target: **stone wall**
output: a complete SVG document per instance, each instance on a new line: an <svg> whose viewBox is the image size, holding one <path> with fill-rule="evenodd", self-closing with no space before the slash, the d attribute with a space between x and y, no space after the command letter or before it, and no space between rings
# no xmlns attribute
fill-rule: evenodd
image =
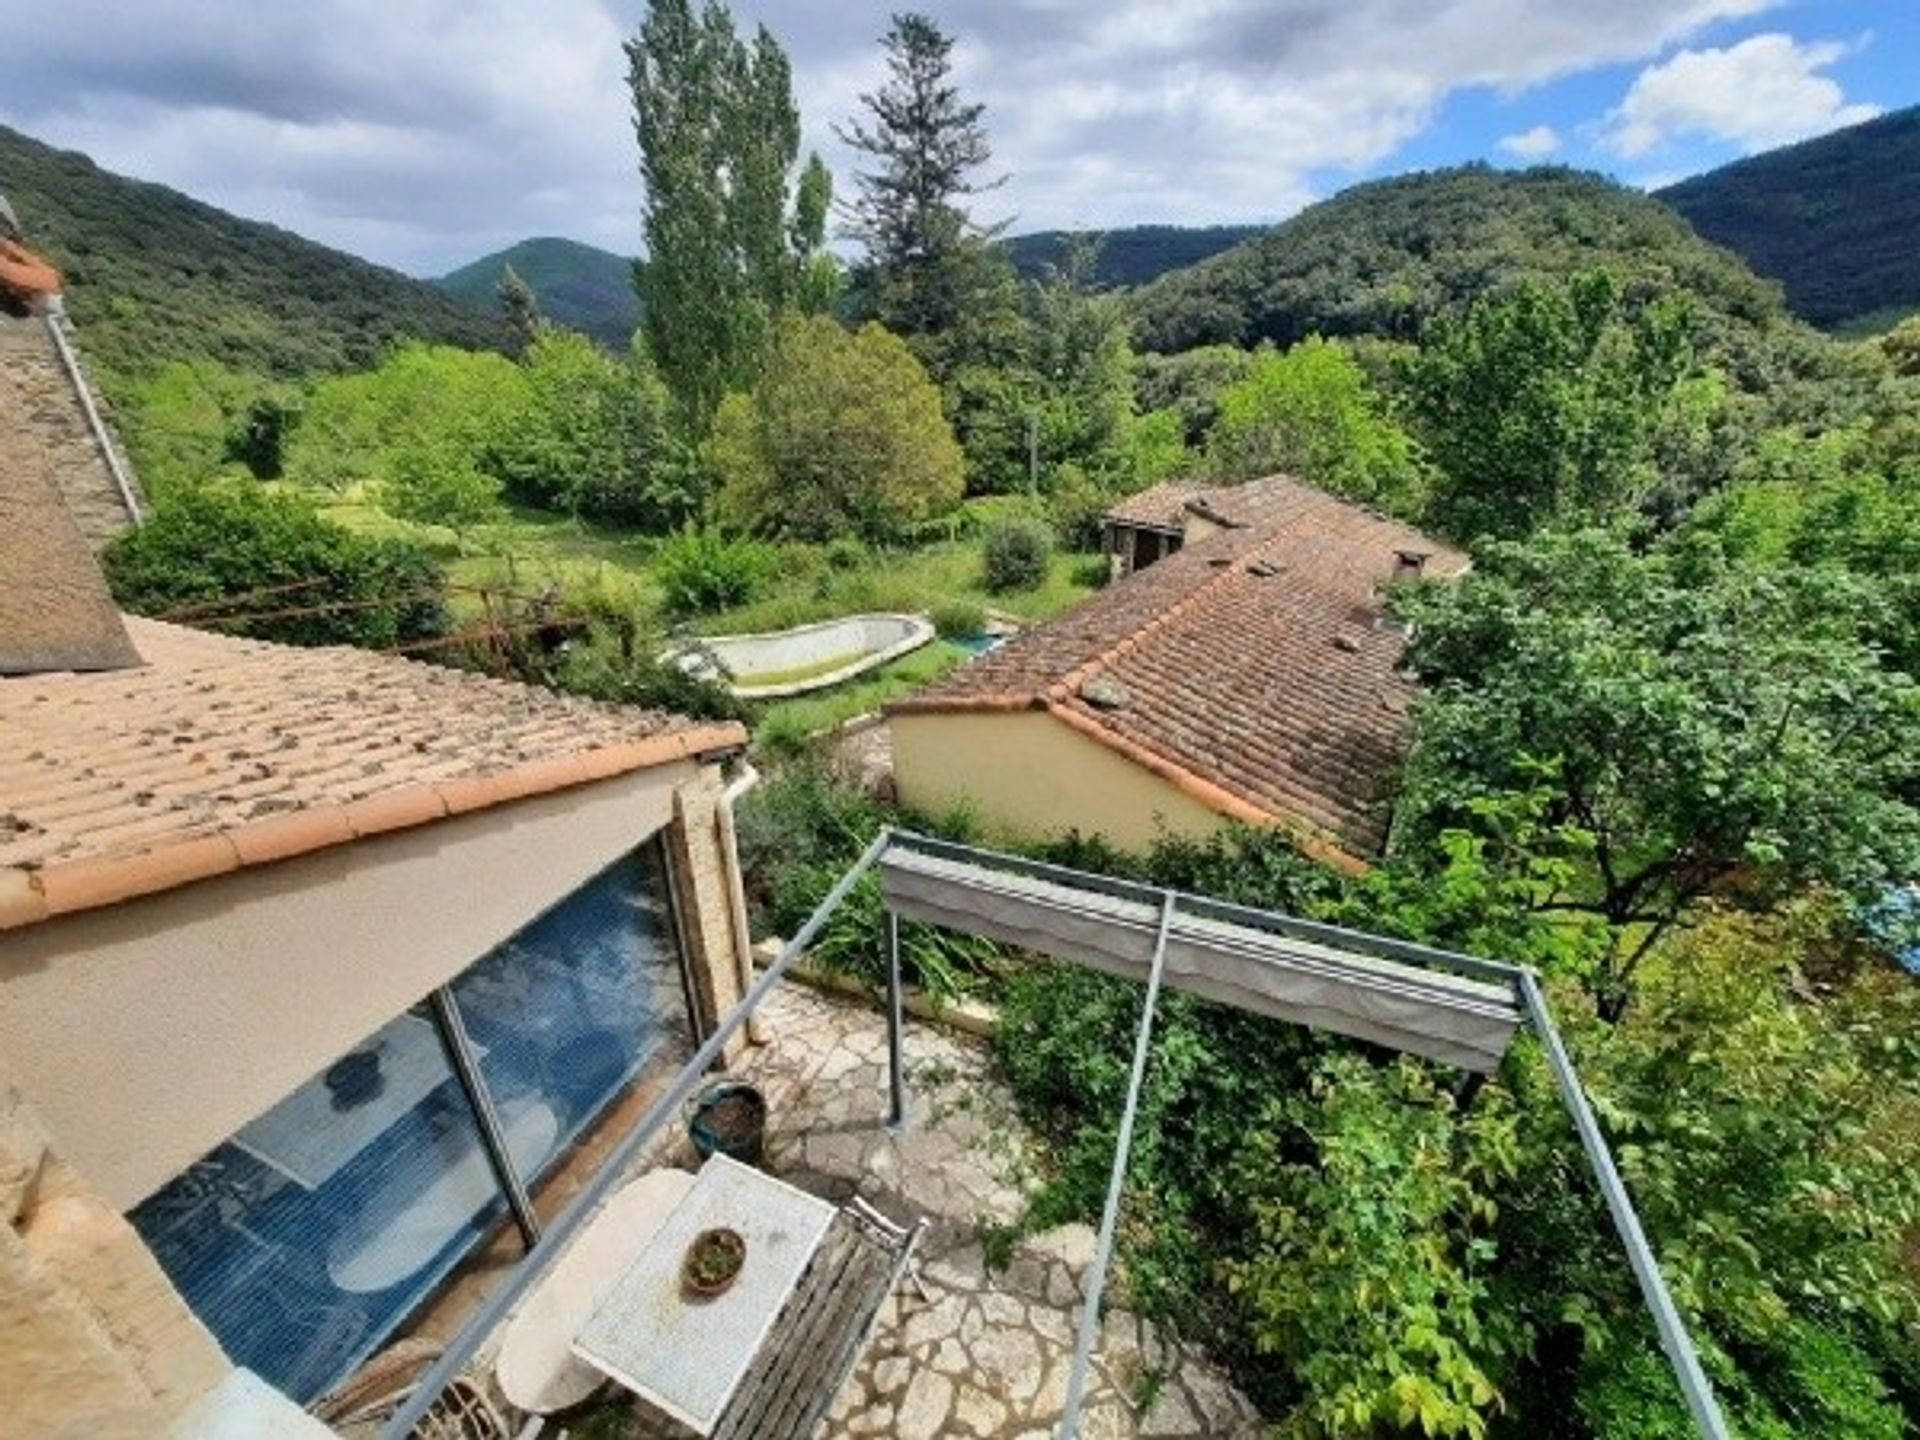
<svg viewBox="0 0 1920 1440"><path fill-rule="evenodd" d="M166 1433L177 1416L197 1397L223 1381L233 1369L212 1337L192 1314L133 1229L52 1149L44 1130L12 1086L0 1079L0 1226L0 1411L0 1440L145 1440Z"/></svg>
<svg viewBox="0 0 1920 1440"><path fill-rule="evenodd" d="M731 895L736 859L723 839L719 810L724 783L716 766L703 766L696 778L675 790L675 821L666 834L666 848L680 911L681 942L687 947L703 1034L735 1007L743 994L741 958L747 937L735 935ZM725 1053L729 1061L737 1057L746 1037L738 1035Z"/></svg>
<svg viewBox="0 0 1920 1440"><path fill-rule="evenodd" d="M14 383L10 388L14 398L0 420L11 433L24 434L42 450L77 525L96 551L133 523L60 358L44 317L18 318L0 315L0 367ZM132 474L123 454L118 451L125 473Z"/></svg>

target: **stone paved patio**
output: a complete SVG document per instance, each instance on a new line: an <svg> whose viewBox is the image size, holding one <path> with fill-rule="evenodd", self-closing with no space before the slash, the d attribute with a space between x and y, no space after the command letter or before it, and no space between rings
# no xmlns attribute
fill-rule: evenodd
<svg viewBox="0 0 1920 1440"><path fill-rule="evenodd" d="M886 1436L907 1440L1051 1440L1063 1404L1082 1278L1093 1251L1094 1234L1076 1225L1019 1244L1002 1268L989 1268L981 1231L1018 1219L1034 1181L1034 1147L975 1042L910 1019L905 1035L911 1090L910 1124L899 1139L886 1133L886 1031L878 1011L789 984L772 994L762 1011L773 1040L742 1065L770 1100L769 1168L812 1191L843 1200L857 1193L896 1219L928 1218L919 1290L910 1284L888 1302L866 1355L841 1391L815 1440ZM1163 1338L1151 1323L1111 1308L1103 1323L1080 1433L1084 1440L1207 1437L1250 1440L1261 1432L1253 1409L1197 1347Z"/></svg>

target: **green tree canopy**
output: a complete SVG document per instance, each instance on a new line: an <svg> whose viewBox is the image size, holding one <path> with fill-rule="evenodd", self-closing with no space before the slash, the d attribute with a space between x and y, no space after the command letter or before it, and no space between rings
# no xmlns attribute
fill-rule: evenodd
<svg viewBox="0 0 1920 1440"><path fill-rule="evenodd" d="M1284 352L1265 351L1255 357L1247 374L1218 392L1218 417L1208 438L1208 463L1224 479L1243 480L1285 471L1342 497L1409 515L1418 509L1420 476L1414 443L1393 418L1359 365L1342 344L1312 336Z"/></svg>
<svg viewBox="0 0 1920 1440"><path fill-rule="evenodd" d="M962 492L962 455L941 410L939 393L903 341L872 322L851 333L827 317L794 317L778 326L762 380L750 393L729 396L717 416L709 455L722 482L719 511L730 523L762 534L825 540L845 533L883 540L954 505Z"/></svg>
<svg viewBox="0 0 1920 1440"><path fill-rule="evenodd" d="M799 129L787 57L764 26L749 45L740 39L726 6L710 0L696 13L691 0L651 0L639 33L627 46L629 79L645 189L644 222L647 256L635 269L644 309L642 333L691 435L703 434L723 393L752 384L770 319L788 304L819 298L822 239L831 183L815 156L796 181Z"/></svg>
<svg viewBox="0 0 1920 1440"><path fill-rule="evenodd" d="M963 323L970 298L979 287L982 241L994 233L974 222L965 205L967 198L1002 183L978 178L992 158L980 103L964 102L950 79L952 39L924 13L896 13L882 41L890 74L887 84L860 97L872 122L853 122L836 130L843 142L877 162L875 169L857 173L858 197L852 207L849 232L864 245L875 273L875 315L890 328L911 337L952 330Z"/></svg>
<svg viewBox="0 0 1920 1440"><path fill-rule="evenodd" d="M1617 284L1605 273L1589 272L1556 287L1525 285L1506 298L1476 302L1463 316L1436 321L1406 365L1406 382L1421 437L1441 473L1431 499L1431 523L1455 539L1524 535L1548 523L1602 518L1642 500L1654 485L1653 443L1670 396L1691 365L1690 308L1679 295L1665 297L1633 310L1624 304Z"/></svg>
<svg viewBox="0 0 1920 1440"><path fill-rule="evenodd" d="M1589 981L1611 1015L1623 1009L1638 962L1668 929L1714 892L1776 897L1790 887L1820 883L1867 901L1920 870L1920 684L1884 664L1870 636L1883 601L1871 585L1837 570L1765 572L1694 559L1683 569L1667 553L1638 554L1610 533L1584 530L1489 546L1462 580L1413 592L1404 603L1416 626L1407 659L1428 689L1396 821L1395 852L1416 865L1453 828L1473 830L1485 805L1513 795L1539 794L1577 857L1539 906L1603 919L1612 941Z"/></svg>

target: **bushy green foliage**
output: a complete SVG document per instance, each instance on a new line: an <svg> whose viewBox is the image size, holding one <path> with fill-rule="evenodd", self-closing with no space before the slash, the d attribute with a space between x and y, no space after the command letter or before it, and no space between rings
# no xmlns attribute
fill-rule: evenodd
<svg viewBox="0 0 1920 1440"><path fill-rule="evenodd" d="M1681 213L1700 234L1742 256L1757 272L1783 283L1791 308L1817 325L1832 326L1885 309L1920 305L1920 259L1908 241L1920 219L1920 108L1909 108L1808 141L1745 158L1656 192L1656 198Z"/></svg>
<svg viewBox="0 0 1920 1440"><path fill-rule="evenodd" d="M1557 285L1599 266L1615 272L1634 305L1663 292L1692 294L1712 342L1745 345L1784 315L1778 291L1726 252L1701 240L1678 215L1644 194L1594 175L1551 167L1508 172L1475 165L1403 176L1355 186L1298 214L1259 238L1146 286L1138 293L1136 338L1144 348L1168 353L1213 343L1291 345L1315 333L1333 337L1367 334L1413 340L1437 317L1456 312L1472 300L1529 283Z"/></svg>
<svg viewBox="0 0 1920 1440"><path fill-rule="evenodd" d="M699 528L690 524L661 543L654 553L654 572L667 612L680 616L716 611L750 602L762 591L780 564L772 548L748 538L730 538L711 528Z"/></svg>
<svg viewBox="0 0 1920 1440"><path fill-rule="evenodd" d="M1540 902L1605 918L1613 940L1593 982L1610 1014L1617 1014L1634 970L1657 939L1703 896L1734 880L1758 899L1817 882L1867 900L1920 868L1920 687L1867 642L1881 598L1840 570L1766 572L1633 550L1605 532L1585 531L1486 548L1463 580L1414 592L1404 604L1417 623L1408 661L1428 687L1397 820L1397 845L1416 852L1453 826L1472 830L1474 802L1542 790L1591 855Z"/></svg>
<svg viewBox="0 0 1920 1440"><path fill-rule="evenodd" d="M937 634L943 638L965 638L980 635L986 628L988 617L984 607L967 600L953 600L937 605L930 614Z"/></svg>
<svg viewBox="0 0 1920 1440"><path fill-rule="evenodd" d="M616 360L580 335L550 328L537 336L521 361L525 379L525 403L499 425L487 449L486 462L517 499L586 517L652 529L679 524L696 506L702 490L693 457L672 427L670 396L651 367L639 360Z"/></svg>
<svg viewBox="0 0 1920 1440"><path fill-rule="evenodd" d="M1421 500L1421 479L1415 447L1349 353L1340 344L1313 336L1283 352L1264 352L1255 359L1251 371L1219 392L1217 419L1208 437L1208 466L1225 479L1239 481L1283 471L1342 497L1404 515L1415 513Z"/></svg>
<svg viewBox="0 0 1920 1440"><path fill-rule="evenodd" d="M769 776L741 802L737 812L739 853L756 932L793 936L842 873L886 825L904 823L965 838L963 818L901 817L819 762L802 759ZM1004 964L1000 948L977 939L907 922L901 936L904 977L940 1002L958 997ZM869 983L885 983L883 913L877 881L870 875L850 894L810 952L822 964Z"/></svg>
<svg viewBox="0 0 1920 1440"><path fill-rule="evenodd" d="M1137 407L1144 412L1171 411L1179 421L1186 444L1199 446L1217 420L1219 396L1229 386L1245 378L1270 345L1250 350L1237 345L1216 343L1168 354L1145 352L1136 358Z"/></svg>
<svg viewBox="0 0 1920 1440"><path fill-rule="evenodd" d="M266 490L248 481L174 486L158 499L146 524L115 539L102 558L116 600L129 611L161 616L192 607L200 614L225 616L215 627L225 632L306 645L352 644L378 648L438 635L448 629L440 565L429 553L401 541L367 539L324 519L305 496L285 490Z"/></svg>
<svg viewBox="0 0 1920 1440"><path fill-rule="evenodd" d="M472 347L503 346L509 338L497 318L469 309L424 283L300 238L274 226L237 218L160 185L132 181L101 170L81 154L52 148L0 126L0 178L34 245L60 267L67 283L66 298L88 358L105 371L113 391L170 361L210 360L239 372L283 379L373 365L392 345L407 338Z"/></svg>
<svg viewBox="0 0 1920 1440"><path fill-rule="evenodd" d="M996 524L987 532L982 543L982 567L987 589L996 592L1027 589L1039 584L1046 577L1052 553L1052 539L1045 525L1037 520L1014 518Z"/></svg>
<svg viewBox="0 0 1920 1440"><path fill-rule="evenodd" d="M1284 1436L1554 1436L1622 1440L1686 1433L1685 1412L1537 1049L1524 1042L1466 1110L1445 1070L1174 994L1163 997L1123 1213L1120 1283L1131 1300L1224 1357ZM1858 971L1816 1003L1788 983L1794 958L1831 944L1826 918L1810 911L1756 923L1714 915L1659 967L1637 977L1638 1001L1616 1025L1599 1021L1577 987L1555 984L1552 998L1680 1305L1739 1434L1889 1437L1900 1433L1898 1387L1911 1371L1909 1325L1920 1283L1899 1261L1903 1235L1920 1210L1920 1114L1909 1012L1920 1009L1920 990ZM1063 841L1049 858L1205 891L1218 883L1233 898L1443 944L1460 937L1462 910L1430 899L1435 887L1471 901L1481 939L1505 930L1501 959L1550 960L1560 942L1536 917L1512 931L1538 897L1488 878L1483 848L1453 846L1443 871L1342 881L1292 853L1283 836L1242 834L1160 844L1144 856L1118 856L1098 842ZM1027 1223L1040 1227L1098 1211L1140 1006L1139 987L1069 967L1034 966L1008 977L994 1052L1026 1115L1052 1142L1053 1174Z"/></svg>
<svg viewBox="0 0 1920 1440"><path fill-rule="evenodd" d="M525 412L528 402L526 378L520 368L500 354L469 352L442 346L404 345L371 370L323 379L311 392L287 455L287 477L299 483L338 491L361 481L379 485L396 480L403 465L417 472L437 464L490 475L495 440Z"/></svg>
<svg viewBox="0 0 1920 1440"><path fill-rule="evenodd" d="M745 720L745 707L723 683L691 674L665 655L670 646L669 637L642 632L630 623L595 625L584 641L569 646L561 666L546 678L555 688L594 699L716 720Z"/></svg>
<svg viewBox="0 0 1920 1440"><path fill-rule="evenodd" d="M829 317L789 317L779 325L764 373L751 394L729 396L716 417L709 459L722 484L717 507L724 518L742 528L787 538L823 540L846 534L881 542L952 507L962 495L962 457L941 410L939 394L902 340L872 323L850 333Z"/></svg>
<svg viewBox="0 0 1920 1440"><path fill-rule="evenodd" d="M1406 382L1422 439L1441 474L1432 491L1429 520L1443 532L1464 542L1483 535L1522 536L1549 522L1615 516L1643 502L1654 489L1653 445L1662 414L1691 362L1691 313L1684 299L1669 296L1631 312L1611 276L1593 271L1554 288L1526 285L1504 299L1478 301L1460 318L1437 321L1406 365Z"/></svg>
<svg viewBox="0 0 1920 1440"><path fill-rule="evenodd" d="M117 420L144 488L151 495L199 482L236 466L258 479L277 479L282 470L287 433L298 420L300 401L291 386L235 370L205 358L171 360L123 387Z"/></svg>

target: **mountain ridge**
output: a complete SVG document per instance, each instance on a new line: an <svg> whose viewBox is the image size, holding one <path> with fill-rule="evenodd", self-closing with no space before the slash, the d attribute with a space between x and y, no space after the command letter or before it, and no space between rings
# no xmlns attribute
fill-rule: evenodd
<svg viewBox="0 0 1920 1440"><path fill-rule="evenodd" d="M1835 329L1920 307L1920 106L1911 106L1844 129L1738 160L1657 191L1655 197L1684 216L1702 236L1742 255L1757 272L1780 282L1793 311L1816 325Z"/></svg>
<svg viewBox="0 0 1920 1440"><path fill-rule="evenodd" d="M33 246L63 271L67 304L91 359L118 380L136 377L171 359L207 358L241 369L284 377L368 367L396 342L410 338L474 348L501 348L508 338L504 324L462 306L421 281L302 237L275 225L240 217L160 184L117 175L79 152L57 148L0 125L0 192L8 195Z"/></svg>
<svg viewBox="0 0 1920 1440"><path fill-rule="evenodd" d="M632 284L633 260L585 243L556 235L524 239L459 267L429 282L436 288L470 306L494 314L500 313L497 289L502 272L509 264L532 291L544 315L553 322L583 331L615 350L626 350L641 319L641 306Z"/></svg>

